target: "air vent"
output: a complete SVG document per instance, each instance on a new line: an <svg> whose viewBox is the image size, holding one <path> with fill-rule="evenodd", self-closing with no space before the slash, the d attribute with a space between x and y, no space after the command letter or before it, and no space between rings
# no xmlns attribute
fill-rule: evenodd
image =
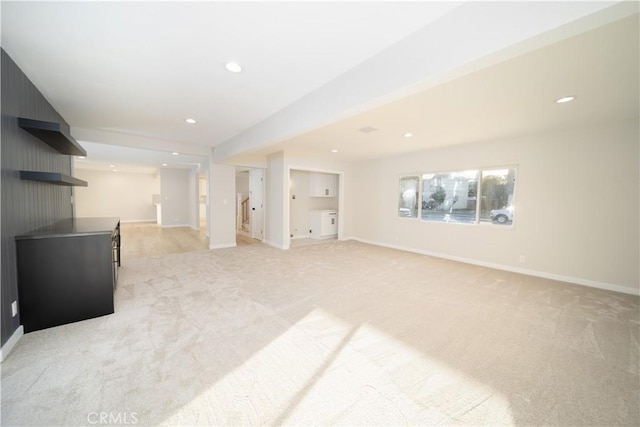
<svg viewBox="0 0 640 427"><path fill-rule="evenodd" d="M357 130L364 133L369 133L377 131L379 129L369 126L364 127Z"/></svg>

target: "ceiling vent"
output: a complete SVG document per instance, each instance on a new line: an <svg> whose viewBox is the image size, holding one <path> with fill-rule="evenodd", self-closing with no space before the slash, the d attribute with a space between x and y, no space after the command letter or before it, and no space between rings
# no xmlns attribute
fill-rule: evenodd
<svg viewBox="0 0 640 427"><path fill-rule="evenodd" d="M379 129L369 126L364 127L357 130L364 133L369 133L377 131Z"/></svg>

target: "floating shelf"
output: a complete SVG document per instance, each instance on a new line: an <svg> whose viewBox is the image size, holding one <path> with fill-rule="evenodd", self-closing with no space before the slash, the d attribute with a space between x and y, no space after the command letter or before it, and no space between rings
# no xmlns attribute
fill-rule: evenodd
<svg viewBox="0 0 640 427"><path fill-rule="evenodd" d="M18 118L18 126L36 137L62 154L84 156L87 154L83 147L78 144L74 139L66 135L61 131L61 127L59 123L49 122L23 118Z"/></svg>
<svg viewBox="0 0 640 427"><path fill-rule="evenodd" d="M29 180L36 181L45 182L58 185L69 186L78 186L87 187L88 183L85 181L60 173L44 172L24 171L20 171L20 180Z"/></svg>

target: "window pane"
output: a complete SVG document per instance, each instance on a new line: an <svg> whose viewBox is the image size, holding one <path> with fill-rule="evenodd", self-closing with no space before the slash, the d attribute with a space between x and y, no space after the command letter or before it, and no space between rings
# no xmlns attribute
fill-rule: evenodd
<svg viewBox="0 0 640 427"><path fill-rule="evenodd" d="M422 175L422 219L429 221L468 223L475 223L477 205L476 201L478 173L476 170L448 173L426 174Z"/></svg>
<svg viewBox="0 0 640 427"><path fill-rule="evenodd" d="M400 179L400 186L398 208L398 215L401 217L418 218L418 199L419 177L414 176L412 177L404 177Z"/></svg>
<svg viewBox="0 0 640 427"><path fill-rule="evenodd" d="M497 224L512 224L514 217L513 197L515 185L515 177L516 171L514 167L513 169L488 170L482 171L481 206L480 221Z"/></svg>

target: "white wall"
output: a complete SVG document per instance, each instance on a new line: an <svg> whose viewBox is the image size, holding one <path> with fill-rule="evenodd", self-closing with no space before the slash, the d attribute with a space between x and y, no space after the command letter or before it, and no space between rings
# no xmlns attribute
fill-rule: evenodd
<svg viewBox="0 0 640 427"><path fill-rule="evenodd" d="M290 222L289 233L295 238L310 236L309 229L310 229L309 214L310 210L331 209L338 210L338 195L335 197L310 197L310 176L311 172L298 170L293 169L290 173L289 199L290 213Z"/></svg>
<svg viewBox="0 0 640 427"><path fill-rule="evenodd" d="M353 211L347 234L361 240L552 278L619 291L638 294L640 290L638 263L640 256L639 241L640 193L638 120L591 128L528 136L510 140L477 143L416 153L359 164L355 169L353 192L347 203ZM403 173L450 171L509 165L518 165L515 200L516 214L514 227L436 223L397 217L398 178ZM525 263L519 262L519 255L525 256Z"/></svg>
<svg viewBox="0 0 640 427"><path fill-rule="evenodd" d="M209 172L210 181L209 188L210 222L209 231L209 248L214 249L232 247L236 246L236 239L235 214L236 210L235 181L235 166L225 165L210 163Z"/></svg>
<svg viewBox="0 0 640 427"><path fill-rule="evenodd" d="M189 174L189 184L188 188L189 202L189 224L191 228L195 229L199 229L199 181L198 172L195 170L191 170Z"/></svg>
<svg viewBox="0 0 640 427"><path fill-rule="evenodd" d="M204 196L205 202L199 202L199 219L202 220L206 219L207 195L207 189L206 191L207 185L206 180L207 180L206 176L201 175L198 180L199 192L199 198Z"/></svg>
<svg viewBox="0 0 640 427"><path fill-rule="evenodd" d="M289 238L285 236L288 222L288 209L286 197L288 193L288 174L285 169L285 165L284 152L280 151L267 157L267 167L265 181L265 243L277 248L288 249Z"/></svg>
<svg viewBox="0 0 640 427"><path fill-rule="evenodd" d="M160 193L160 179L157 175L147 174L75 169L75 177L89 182L88 187L75 187L75 216L80 217L120 217L122 222L156 221L156 209L152 202L152 194Z"/></svg>
<svg viewBox="0 0 640 427"><path fill-rule="evenodd" d="M193 186L191 182L192 171L185 169L162 168L160 172L160 180L161 208L162 212L161 227L191 226L193 214L191 190Z"/></svg>

